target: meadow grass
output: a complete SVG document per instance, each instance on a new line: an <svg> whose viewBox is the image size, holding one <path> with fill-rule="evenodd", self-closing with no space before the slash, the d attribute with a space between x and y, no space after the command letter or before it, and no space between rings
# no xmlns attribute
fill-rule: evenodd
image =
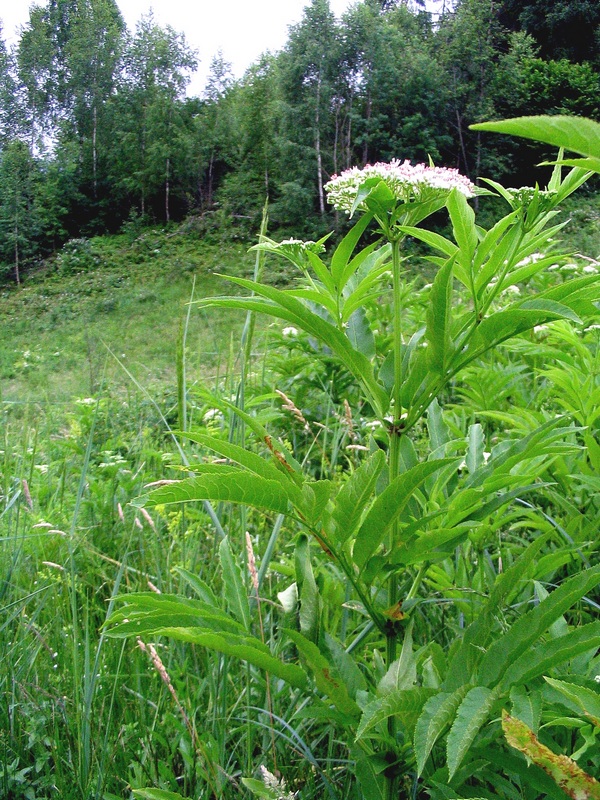
<svg viewBox="0 0 600 800"><path fill-rule="evenodd" d="M173 387L180 322L184 317L193 290L197 298L222 292L225 284L215 273L245 275L252 267L253 259L242 244L207 244L195 239L191 241L176 230L150 229L133 240L125 234L75 242L27 279L20 290L5 286L0 296L0 374L3 401L50 400L54 402L68 401L74 396L87 396L96 392L102 379L124 386L129 380L114 358L109 357L110 351L147 387ZM195 313L191 315L187 341L190 370L207 375L227 354L236 326L236 317Z"/></svg>

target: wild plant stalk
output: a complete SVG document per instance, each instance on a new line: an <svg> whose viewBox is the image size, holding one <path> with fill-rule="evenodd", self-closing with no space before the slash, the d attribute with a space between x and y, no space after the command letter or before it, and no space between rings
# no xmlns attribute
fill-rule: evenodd
<svg viewBox="0 0 600 800"><path fill-rule="evenodd" d="M391 482L400 475L400 444L403 433L401 392L403 383L402 365L403 353L402 328L402 297L400 259L400 238L394 238L391 243L392 249L393 315L394 390L393 395L393 422L388 426L390 443L389 450L389 478ZM397 657L398 630L391 618L388 623L386 654L387 666L393 665ZM391 575L388 581L388 608L392 616L398 603L398 585L396 575ZM388 549L392 553L399 538L399 523L397 519L390 527ZM386 800L393 800L396 793L397 776L393 774L386 778ZM396 741L397 731L396 717L390 716L388 720L388 731L391 741Z"/></svg>
<svg viewBox="0 0 600 800"><path fill-rule="evenodd" d="M401 476L400 453L402 438L406 431L406 420L410 415L410 408L404 409L402 395L404 387L403 292L400 250L405 234L401 228L413 225L443 205L450 191L460 192L467 196L473 196L474 186L455 172L433 168L414 168L407 163L394 162L390 165L378 165L360 170L351 170L327 184L330 202L337 208L351 214L359 210L373 217L391 248L393 386L391 392L391 421L386 420L389 444L387 456L389 483L394 484ZM398 628L397 621L401 616L398 593L398 579L393 571L387 579L387 607L384 627L386 638L386 666L390 669L397 659ZM389 555L394 552L400 540L400 519L396 516L389 527L387 548ZM386 773L385 791L387 800L394 798L397 791L398 770L393 765ZM390 741L395 743L397 735L396 717L391 714L387 722ZM377 196L370 205L368 188Z"/></svg>

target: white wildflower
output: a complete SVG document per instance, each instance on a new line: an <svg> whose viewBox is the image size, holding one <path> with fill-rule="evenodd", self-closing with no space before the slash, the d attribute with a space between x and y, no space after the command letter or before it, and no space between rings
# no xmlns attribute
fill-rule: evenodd
<svg viewBox="0 0 600 800"><path fill-rule="evenodd" d="M295 794L287 790L284 779L279 779L269 771L262 764L259 768L261 778L265 786L278 796L278 800L295 800Z"/></svg>
<svg viewBox="0 0 600 800"><path fill-rule="evenodd" d="M377 419L378 420L374 420L366 422L364 426L366 428L372 430L378 429L383 427L383 425L381 421Z"/></svg>
<svg viewBox="0 0 600 800"><path fill-rule="evenodd" d="M537 200L539 211L547 210L553 207L556 202L556 192L552 190L541 190L538 188L524 186L517 189L513 188L505 189L510 196L510 204L514 210L521 209L527 211L530 205Z"/></svg>
<svg viewBox="0 0 600 800"><path fill-rule="evenodd" d="M516 266L519 267L527 266L527 265L535 263L543 258L543 253L535 252L523 258Z"/></svg>
<svg viewBox="0 0 600 800"><path fill-rule="evenodd" d="M212 408L207 410L203 416L203 420L204 424L208 424L209 422L218 421L222 420L222 412L216 408Z"/></svg>
<svg viewBox="0 0 600 800"><path fill-rule="evenodd" d="M582 272L585 274L594 274L598 271L595 266L591 264L586 265L582 267Z"/></svg>
<svg viewBox="0 0 600 800"><path fill-rule="evenodd" d="M424 164L412 165L407 159L403 162L395 159L388 163L378 163L361 168L353 167L332 178L324 187L328 196L328 202L338 209L352 214L359 190L368 180L375 185L380 182L385 183L396 199L402 203L417 202L426 198L430 199L432 189L437 195L441 192L448 193L455 188L468 198L475 194L475 186L455 169L428 166ZM365 210L362 204L358 207Z"/></svg>
<svg viewBox="0 0 600 800"><path fill-rule="evenodd" d="M284 328L283 327L282 334L284 337L296 337L298 334L298 329L293 326L288 326Z"/></svg>
<svg viewBox="0 0 600 800"><path fill-rule="evenodd" d="M283 256L297 265L304 266L308 263L307 253L312 253L318 255L325 251L325 247L322 242L316 242L309 240L305 241L293 238L289 238L279 242L265 238L265 240L253 247L253 250L276 253Z"/></svg>

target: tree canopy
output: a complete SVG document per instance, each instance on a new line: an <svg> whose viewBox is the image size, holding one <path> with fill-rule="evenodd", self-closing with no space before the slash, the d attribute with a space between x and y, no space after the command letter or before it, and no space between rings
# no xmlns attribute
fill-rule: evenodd
<svg viewBox="0 0 600 800"><path fill-rule="evenodd" d="M422 2L361 0L337 20L327 0L310 0L281 52L262 57L237 81L221 53L214 57L203 97L188 97L188 84L198 59L181 33L159 26L151 15L142 18L133 32L127 30L115 0L49 0L33 9L16 45L10 48L0 37L0 168L5 229L11 231L0 253L1 262L16 278L27 265L70 237L116 230L132 216L168 222L198 213L209 227L229 219L246 232L256 230L265 198L269 198L272 225L313 235L336 224L324 200L323 183L346 167L395 158L428 161L458 168L473 180L492 173L515 184L535 182L531 145L501 141L472 132L468 126L477 121L531 113L576 114L597 118L600 113L600 7L589 0L574 2L471 0L437 4L438 14L430 13ZM29 224L15 233L16 214Z"/></svg>

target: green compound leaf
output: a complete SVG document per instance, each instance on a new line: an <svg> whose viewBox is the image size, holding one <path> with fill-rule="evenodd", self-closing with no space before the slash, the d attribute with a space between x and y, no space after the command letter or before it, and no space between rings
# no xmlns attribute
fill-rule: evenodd
<svg viewBox="0 0 600 800"><path fill-rule="evenodd" d="M292 479L289 473L281 470L275 463L264 458L249 450L222 439L198 433L188 432L184 433L174 432L211 450L217 454L245 468L249 471L264 478L281 482L286 487L285 491L293 494L296 486L290 487ZM298 498L301 490L297 489Z"/></svg>
<svg viewBox="0 0 600 800"><path fill-rule="evenodd" d="M378 698L367 705L363 713L356 736L357 741L365 737L372 729L392 716L396 717L411 736L426 701L437 691L435 689L419 687L394 691L382 698Z"/></svg>
<svg viewBox="0 0 600 800"><path fill-rule="evenodd" d="M243 625L246 630L250 630L250 609L247 590L243 578L239 563L234 557L227 537L220 542L219 553L223 577L223 587L229 610Z"/></svg>
<svg viewBox="0 0 600 800"><path fill-rule="evenodd" d="M283 662L271 655L266 646L259 639L249 636L237 636L230 634L219 634L211 632L204 632L198 628L178 628L166 627L156 631L157 635L162 635L178 640L200 645L228 656L234 657L247 662L276 677L280 678L295 688L305 689L307 685L307 677L303 669L297 665Z"/></svg>
<svg viewBox="0 0 600 800"><path fill-rule="evenodd" d="M413 494L426 479L443 467L457 460L447 458L429 461L415 466L393 480L388 486L377 498L371 507L359 530L354 544L353 553L353 560L359 568L363 567L382 542L388 529L403 511Z"/></svg>
<svg viewBox="0 0 600 800"><path fill-rule="evenodd" d="M454 719L457 710L465 696L468 687L464 686L451 693L442 692L428 699L416 724L414 736L414 746L417 763L418 776L421 775L433 747L437 741Z"/></svg>
<svg viewBox="0 0 600 800"><path fill-rule="evenodd" d="M480 123L470 126L472 129L507 134L531 139L579 153L585 156L596 159L600 158L600 124L589 119L571 116L533 116L516 118L495 122Z"/></svg>
<svg viewBox="0 0 600 800"><path fill-rule="evenodd" d="M383 415L387 409L389 399L386 392L375 380L372 364L364 355L353 348L347 336L334 325L309 309L293 292L281 290L250 280L225 276L230 281L254 293L253 297L227 297L205 298L197 303L203 307L243 308L247 310L260 312L286 321L302 329L330 348L347 368L361 383L369 400L378 414Z"/></svg>
<svg viewBox="0 0 600 800"><path fill-rule="evenodd" d="M471 746L480 729L487 720L498 693L485 687L478 686L473 688L466 694L457 711L456 718L447 737L447 761L449 772L449 779L451 780Z"/></svg>
<svg viewBox="0 0 600 800"><path fill-rule="evenodd" d="M543 643L533 649L529 649L513 662L509 666L503 678L502 683L505 688L516 684L527 683L585 652L600 649L600 620L582 626L571 631L562 636Z"/></svg>
<svg viewBox="0 0 600 800"><path fill-rule="evenodd" d="M258 475L237 469L232 469L223 465L212 465L218 468L213 471L163 486L151 492L147 497L146 502L151 505L173 504L194 501L207 500L238 503L283 514L290 514L290 503L297 502L297 492L293 486L286 487L279 481L264 478Z"/></svg>
<svg viewBox="0 0 600 800"><path fill-rule="evenodd" d="M479 683L485 686L491 686L500 681L507 669L537 641L553 623L574 605L586 594L600 584L600 565L583 571L565 581L537 606L519 618L508 631L491 645L482 660L479 669Z"/></svg>
<svg viewBox="0 0 600 800"><path fill-rule="evenodd" d="M106 621L107 635L113 638L123 638L150 634L198 644L229 656L235 657L254 665L285 681L296 688L306 688L307 678L303 670L297 665L283 662L272 655L267 645L257 638L248 634L244 626L227 614L203 602L169 595L159 595L150 592L115 597L116 609Z"/></svg>
<svg viewBox="0 0 600 800"><path fill-rule="evenodd" d="M375 489L377 481L386 463L384 452L378 449L349 477L336 497L332 517L336 526L335 538L338 543L342 544L352 537L360 522L361 517L368 501Z"/></svg>

